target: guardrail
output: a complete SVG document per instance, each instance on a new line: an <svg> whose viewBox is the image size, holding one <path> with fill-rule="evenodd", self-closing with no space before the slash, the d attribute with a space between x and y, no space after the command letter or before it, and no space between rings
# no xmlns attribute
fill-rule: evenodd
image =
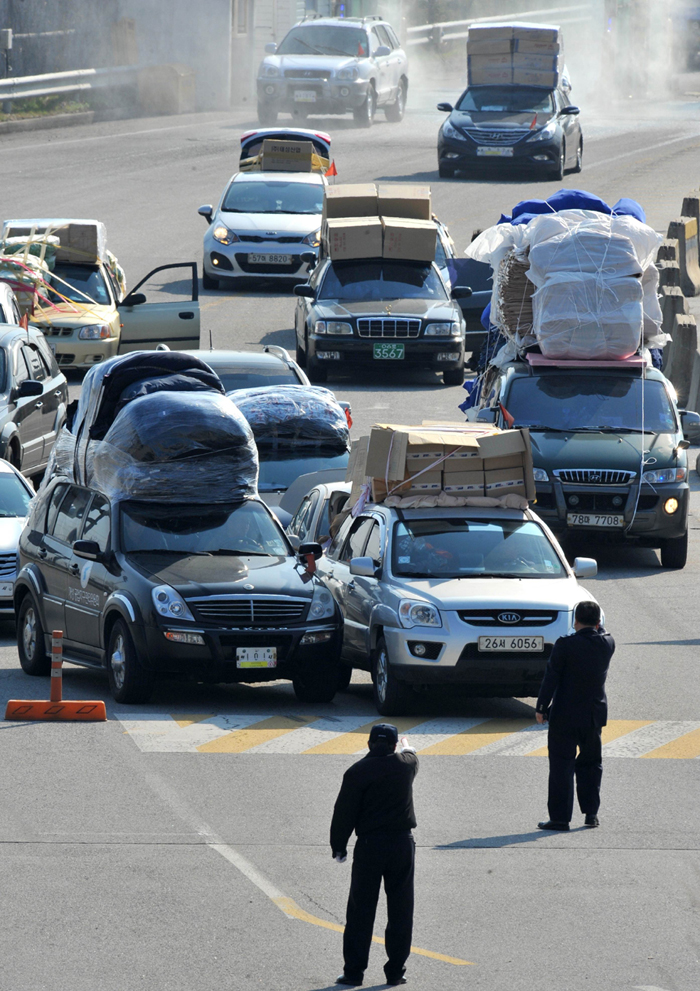
<svg viewBox="0 0 700 991"><path fill-rule="evenodd" d="M480 23L494 23L521 20L527 17L548 17L555 14L576 14L580 12L588 12L588 16L576 16L572 18L568 17L564 20L557 18L558 25L582 23L592 19L593 4L589 2L552 8L529 10L503 15L497 15L490 17L481 17L465 20L449 21L409 27L406 30L407 35L418 35L424 32L428 35L424 37L408 37L407 46L412 46L459 39L467 38L469 26ZM448 31L450 28L467 28L467 30Z"/></svg>
<svg viewBox="0 0 700 991"><path fill-rule="evenodd" d="M93 68L30 76L0 79L0 100L14 100L103 88L133 84L137 81L137 66L119 66L106 68Z"/></svg>

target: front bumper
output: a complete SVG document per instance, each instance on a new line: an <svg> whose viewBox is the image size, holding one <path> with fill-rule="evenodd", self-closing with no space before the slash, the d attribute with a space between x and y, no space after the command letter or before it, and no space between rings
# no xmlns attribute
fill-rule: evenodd
<svg viewBox="0 0 700 991"><path fill-rule="evenodd" d="M615 486L566 484L556 479L547 483L536 483L537 499L535 509L542 519L556 534L583 532L602 535L607 539L620 540L635 538L650 546L659 546L660 541L683 536L687 529L689 490L687 483L660 484L653 486L643 483L637 500L638 486L634 484ZM595 526L590 527L570 526L567 519L570 513L624 515L624 526L619 528ZM678 509L672 514L665 512L664 505L671 497L678 501ZM577 504L571 505L571 497L578 498ZM614 498L623 500L616 506L613 502Z"/></svg>
<svg viewBox="0 0 700 991"><path fill-rule="evenodd" d="M212 278L260 278L278 280L307 281L309 265L301 260L301 253L318 250L303 243L300 236L299 241L294 243L267 242L260 244L239 242L229 245L224 245L205 237L204 248L203 267L206 274ZM250 254L265 255L270 261L250 261ZM288 256L289 261L279 264L279 256Z"/></svg>
<svg viewBox="0 0 700 991"><path fill-rule="evenodd" d="M478 149L488 147L467 137L463 140L459 140L444 138L441 132L438 142L438 161L440 166L456 169L471 169L483 167L490 170L497 168L525 168L540 171L553 169L558 165L561 149L560 137L530 143L522 139L511 145L499 142L497 146L501 151L512 150L512 155L495 155L479 153Z"/></svg>
<svg viewBox="0 0 700 991"><path fill-rule="evenodd" d="M36 325L46 333L47 339L55 354L58 365L62 370L68 368L77 368L85 370L108 359L117 355L119 347L119 337L113 337L101 340L85 341L78 338L79 328L75 328L71 335L52 336L50 328L46 328Z"/></svg>
<svg viewBox="0 0 700 991"><path fill-rule="evenodd" d="M342 113L360 108L367 98L368 80L364 79L350 80L342 80L331 77L325 79L321 78L266 77L257 79L258 104L279 111L323 114L330 113Z"/></svg>
<svg viewBox="0 0 700 991"><path fill-rule="evenodd" d="M379 364L395 366L416 365L441 369L458 368L464 361L465 350L464 339L451 337L437 338L361 338L354 335L339 337L311 334L308 338L308 356L331 367L346 364ZM404 359L374 359L374 344L404 344Z"/></svg>

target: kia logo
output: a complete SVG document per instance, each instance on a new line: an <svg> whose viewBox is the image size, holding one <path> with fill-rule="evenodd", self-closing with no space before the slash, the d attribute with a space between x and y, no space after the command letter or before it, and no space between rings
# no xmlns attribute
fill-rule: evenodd
<svg viewBox="0 0 700 991"><path fill-rule="evenodd" d="M505 612L498 614L497 620L504 624L515 624L520 622L521 618L520 614L513 612Z"/></svg>

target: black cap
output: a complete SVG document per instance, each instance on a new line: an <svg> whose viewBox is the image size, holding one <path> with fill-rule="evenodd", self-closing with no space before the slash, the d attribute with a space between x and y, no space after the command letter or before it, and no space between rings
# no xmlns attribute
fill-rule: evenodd
<svg viewBox="0 0 700 991"><path fill-rule="evenodd" d="M373 726L370 732L369 739L369 744L384 742L395 746L398 742L398 731L395 725L383 723L378 723Z"/></svg>

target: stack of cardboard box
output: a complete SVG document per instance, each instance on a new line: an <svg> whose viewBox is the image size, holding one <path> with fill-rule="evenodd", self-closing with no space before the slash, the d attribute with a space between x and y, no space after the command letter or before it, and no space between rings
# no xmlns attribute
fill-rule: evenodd
<svg viewBox="0 0 700 991"><path fill-rule="evenodd" d="M308 172L314 171L314 164L315 150L312 141L300 141L264 139L262 144L261 155L261 171Z"/></svg>
<svg viewBox="0 0 700 991"><path fill-rule="evenodd" d="M467 44L468 80L470 86L491 85L514 85L533 86L554 89L558 85L563 66L563 41L559 27L522 23L508 24L483 24L470 27Z"/></svg>
<svg viewBox="0 0 700 991"><path fill-rule="evenodd" d="M345 184L328 187L325 192L322 220L322 241L325 252L335 261L382 257L397 260L431 261L435 258L436 230L432 216L430 187L421 185L368 183L364 184Z"/></svg>

